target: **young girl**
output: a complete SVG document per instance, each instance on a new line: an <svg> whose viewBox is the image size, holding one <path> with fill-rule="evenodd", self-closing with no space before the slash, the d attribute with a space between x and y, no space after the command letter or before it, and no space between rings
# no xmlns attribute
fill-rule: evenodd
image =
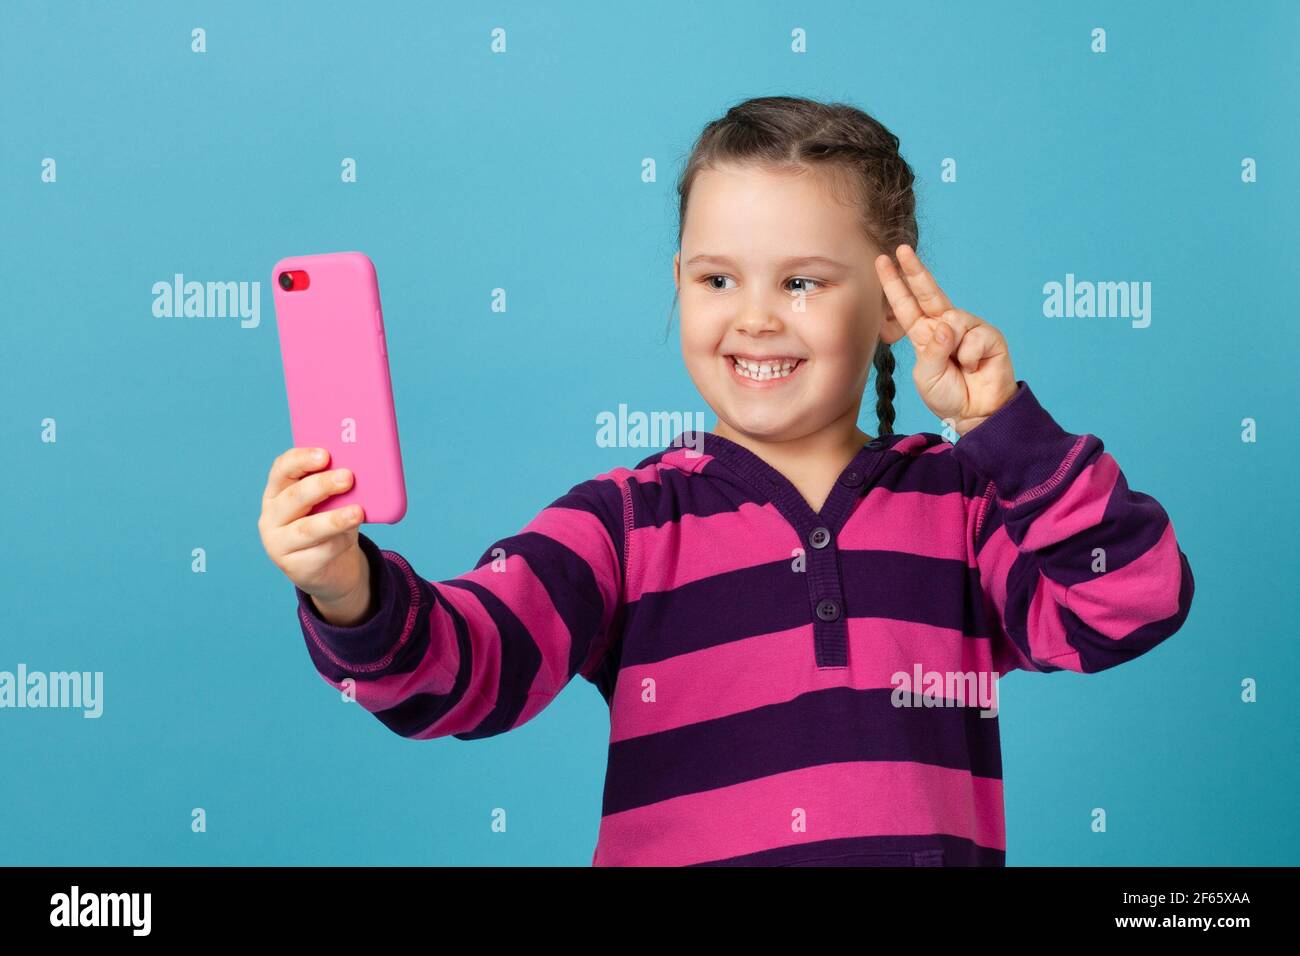
<svg viewBox="0 0 1300 956"><path fill-rule="evenodd" d="M528 722L578 673L604 695L612 716L602 814L593 865L1004 865L1005 839L998 721L984 689L1007 670L1098 672L1140 655L1178 630L1189 611L1194 581L1167 514L1153 498L1132 490L1097 436L1065 432L1014 372L1002 332L951 303L917 257L912 173L893 134L857 108L781 96L742 102L703 130L680 180L680 225L673 277L680 297L682 354L694 383L719 420L714 433L683 433L658 454L575 485L516 534L492 543L471 572L435 583L360 532L355 508L306 513L351 483L304 447L287 450L272 466L259 525L268 554L295 584L300 622L312 663L334 688L353 680L356 700L394 732L412 738L482 739ZM918 355L913 378L924 404L960 438L893 433L893 344L907 335ZM871 367L876 368L876 437L856 427Z"/></svg>

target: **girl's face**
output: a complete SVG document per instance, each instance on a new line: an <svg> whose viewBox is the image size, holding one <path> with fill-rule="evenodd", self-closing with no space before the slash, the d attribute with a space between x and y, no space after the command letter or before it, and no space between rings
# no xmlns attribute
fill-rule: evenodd
<svg viewBox="0 0 1300 956"><path fill-rule="evenodd" d="M680 298L682 352L694 385L719 418L719 432L732 431L766 443L799 439L838 423L854 429L878 336L891 344L903 334L886 301L873 265L878 251L860 229L857 209L832 196L822 172L779 173L752 166L729 165L700 171L692 186L680 250L674 257L674 278Z"/></svg>

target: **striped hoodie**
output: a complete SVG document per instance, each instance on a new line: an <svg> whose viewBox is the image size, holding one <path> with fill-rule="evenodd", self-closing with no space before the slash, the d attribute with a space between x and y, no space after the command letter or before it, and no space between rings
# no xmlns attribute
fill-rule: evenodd
<svg viewBox="0 0 1300 956"><path fill-rule="evenodd" d="M816 513L783 475L745 447L711 433L685 433L632 469L620 468L573 486L515 534L492 543L473 570L449 580L428 582L399 554L360 534L378 610L356 627L331 627L297 587L299 621L313 666L336 689L351 677L357 701L393 732L412 739L479 739L507 731L535 717L577 673L596 687L609 705L611 720L601 820L592 865L1004 865L1006 848L997 710L975 688L1010 670L1097 672L1142 654L1178 630L1188 613L1195 583L1168 516L1156 499L1132 490L1097 436L1064 432L1022 380L1009 403L952 444L935 434L887 435L863 445Z"/></svg>

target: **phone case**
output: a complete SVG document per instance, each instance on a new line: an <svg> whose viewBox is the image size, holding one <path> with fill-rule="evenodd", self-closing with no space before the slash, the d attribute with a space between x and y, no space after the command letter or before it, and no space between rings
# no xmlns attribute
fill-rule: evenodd
<svg viewBox="0 0 1300 956"><path fill-rule="evenodd" d="M355 477L353 487L314 506L311 514L359 503L368 523L396 523L406 511L406 494L376 272L371 260L359 251L284 258L274 265L272 288L293 436L294 447L325 447L330 454L329 468L349 468ZM307 288L291 292L280 287L280 276L285 271L306 272Z"/></svg>

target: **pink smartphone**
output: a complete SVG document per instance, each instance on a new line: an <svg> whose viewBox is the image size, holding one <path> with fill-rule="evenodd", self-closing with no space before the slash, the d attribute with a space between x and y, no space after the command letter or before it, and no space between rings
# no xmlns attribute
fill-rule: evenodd
<svg viewBox="0 0 1300 956"><path fill-rule="evenodd" d="M348 252L284 258L274 265L272 289L295 447L324 447L330 452L329 468L350 468L354 477L353 487L314 506L312 514L353 504L362 505L365 523L397 523L406 511L406 494L376 272L372 261L362 253Z"/></svg>

